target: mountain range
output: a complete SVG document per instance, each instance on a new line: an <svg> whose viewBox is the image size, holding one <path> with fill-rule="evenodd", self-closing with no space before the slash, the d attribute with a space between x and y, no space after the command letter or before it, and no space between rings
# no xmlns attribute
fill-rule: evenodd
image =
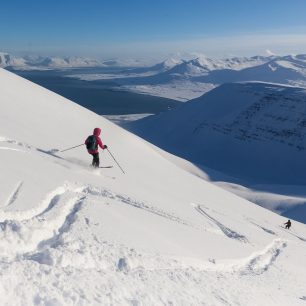
<svg viewBox="0 0 306 306"><path fill-rule="evenodd" d="M136 67L144 64L142 61L129 59L123 60L119 59L105 60L104 61L90 58L82 57L61 57L39 56L30 56L18 57L4 52L0 52L0 67L4 68L8 68L18 70L46 69L56 69L79 68L109 67Z"/></svg>
<svg viewBox="0 0 306 306"><path fill-rule="evenodd" d="M6 53L0 53L0 67L25 70L30 69L58 69L100 67L126 67L126 70L121 71L122 77L118 71L117 75L112 74L108 76L96 74L92 76L88 74L80 76L90 80L112 78L116 78L116 82L124 86L135 85L170 85L174 83L187 81L194 84L208 84L212 86L217 86L229 82L258 81L294 85L302 87L306 86L306 55L268 56L236 57L221 59L213 59L203 56L188 60L173 58L169 58L164 61L151 66L145 66L143 62L138 60L113 60L101 61L93 59L78 57L48 57L34 56L16 57ZM136 68L129 68L129 67L141 66Z"/></svg>
<svg viewBox="0 0 306 306"><path fill-rule="evenodd" d="M285 84L304 86L306 81L306 55L289 56L267 56L269 57L258 56L247 58L232 58L220 60L214 60L207 58L198 58L187 61L183 61L172 67L166 70L161 70L155 75L142 80L142 83L147 83L162 84L177 81L187 80L192 82L207 83L218 85L230 82L255 81L274 82Z"/></svg>

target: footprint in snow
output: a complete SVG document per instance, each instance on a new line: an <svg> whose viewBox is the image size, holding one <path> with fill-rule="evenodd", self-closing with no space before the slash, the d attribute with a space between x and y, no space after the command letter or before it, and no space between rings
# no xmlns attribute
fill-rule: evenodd
<svg viewBox="0 0 306 306"><path fill-rule="evenodd" d="M306 301L306 296L302 296L301 298L300 296L300 300Z"/></svg>
<svg viewBox="0 0 306 306"><path fill-rule="evenodd" d="M117 265L118 270L122 272L128 272L129 270L129 266L126 259L124 258L120 258Z"/></svg>

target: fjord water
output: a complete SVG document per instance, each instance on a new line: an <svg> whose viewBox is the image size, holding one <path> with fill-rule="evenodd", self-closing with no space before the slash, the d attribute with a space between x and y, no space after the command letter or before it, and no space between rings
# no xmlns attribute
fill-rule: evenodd
<svg viewBox="0 0 306 306"><path fill-rule="evenodd" d="M82 69L50 70L41 71L35 70L28 71L14 70L13 72L64 97L73 101L86 108L91 110L100 115L115 115L132 114L149 113L156 114L178 106L180 102L170 99L139 94L124 91L120 91L120 85L111 80L85 81L74 78L68 77L68 75L80 73L84 74L91 73L116 73L119 68L84 68Z"/></svg>

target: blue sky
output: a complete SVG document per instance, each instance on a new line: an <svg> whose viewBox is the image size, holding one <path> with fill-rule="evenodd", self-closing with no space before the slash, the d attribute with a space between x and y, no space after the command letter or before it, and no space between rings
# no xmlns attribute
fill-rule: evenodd
<svg viewBox="0 0 306 306"><path fill-rule="evenodd" d="M246 55L263 54L267 51L281 54L292 53L306 53L306 0L300 0L210 0L141 0L90 0L84 1L74 0L32 1L11 0L1 3L0 34L0 50L15 53L30 53L54 55L81 55L104 58L119 57L144 57L165 56L173 54L190 52L201 53L211 56Z"/></svg>

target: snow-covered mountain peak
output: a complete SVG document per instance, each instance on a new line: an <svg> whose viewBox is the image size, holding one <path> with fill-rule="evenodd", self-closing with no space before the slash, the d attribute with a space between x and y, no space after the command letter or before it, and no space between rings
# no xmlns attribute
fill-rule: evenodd
<svg viewBox="0 0 306 306"><path fill-rule="evenodd" d="M174 66L170 69L167 72L167 74L175 76L184 77L190 77L198 75L202 75L210 71L209 70L210 65L209 65L207 60L203 58L197 58L187 61L183 61Z"/></svg>
<svg viewBox="0 0 306 306"><path fill-rule="evenodd" d="M267 62L272 58L268 57L254 57L250 58L244 57L237 57L222 59L215 59L209 58L205 56L201 56L190 60L185 60L177 64L170 69L166 72L169 77L180 78L182 79L187 78L195 78L203 76L208 76L216 71L229 70L233 71L233 73L237 70L241 70L246 68L253 67L260 65Z"/></svg>
<svg viewBox="0 0 306 306"><path fill-rule="evenodd" d="M8 53L0 52L0 61L1 65L2 65L7 62L10 58L9 54Z"/></svg>
<svg viewBox="0 0 306 306"><path fill-rule="evenodd" d="M195 65L199 66L204 67L211 65L213 61L210 59L206 57L202 56L191 60L190 62L194 64Z"/></svg>
<svg viewBox="0 0 306 306"><path fill-rule="evenodd" d="M24 59L22 58L15 57L7 53L1 52L0 53L0 68L3 67L13 66L17 66L24 67L26 64Z"/></svg>
<svg viewBox="0 0 306 306"><path fill-rule="evenodd" d="M184 61L174 58L167 58L167 59L153 66L147 68L148 71L156 71L157 73L161 73L165 72L182 63Z"/></svg>
<svg viewBox="0 0 306 306"><path fill-rule="evenodd" d="M306 61L306 54L298 54L300 55L296 55L295 57L300 60L305 61Z"/></svg>
<svg viewBox="0 0 306 306"><path fill-rule="evenodd" d="M182 61L182 60L174 58L169 58L164 61L162 63L164 67L164 68L169 69L183 62Z"/></svg>
<svg viewBox="0 0 306 306"><path fill-rule="evenodd" d="M306 62L303 56L298 56L290 55L288 56L280 57L276 57L272 59L268 62L262 66L254 67L253 72L251 70L248 72L256 73L259 79L265 78L264 80L269 78L274 81L281 83L288 83L294 85L300 85L305 86L306 68ZM274 74L270 75L267 72L266 68Z"/></svg>

